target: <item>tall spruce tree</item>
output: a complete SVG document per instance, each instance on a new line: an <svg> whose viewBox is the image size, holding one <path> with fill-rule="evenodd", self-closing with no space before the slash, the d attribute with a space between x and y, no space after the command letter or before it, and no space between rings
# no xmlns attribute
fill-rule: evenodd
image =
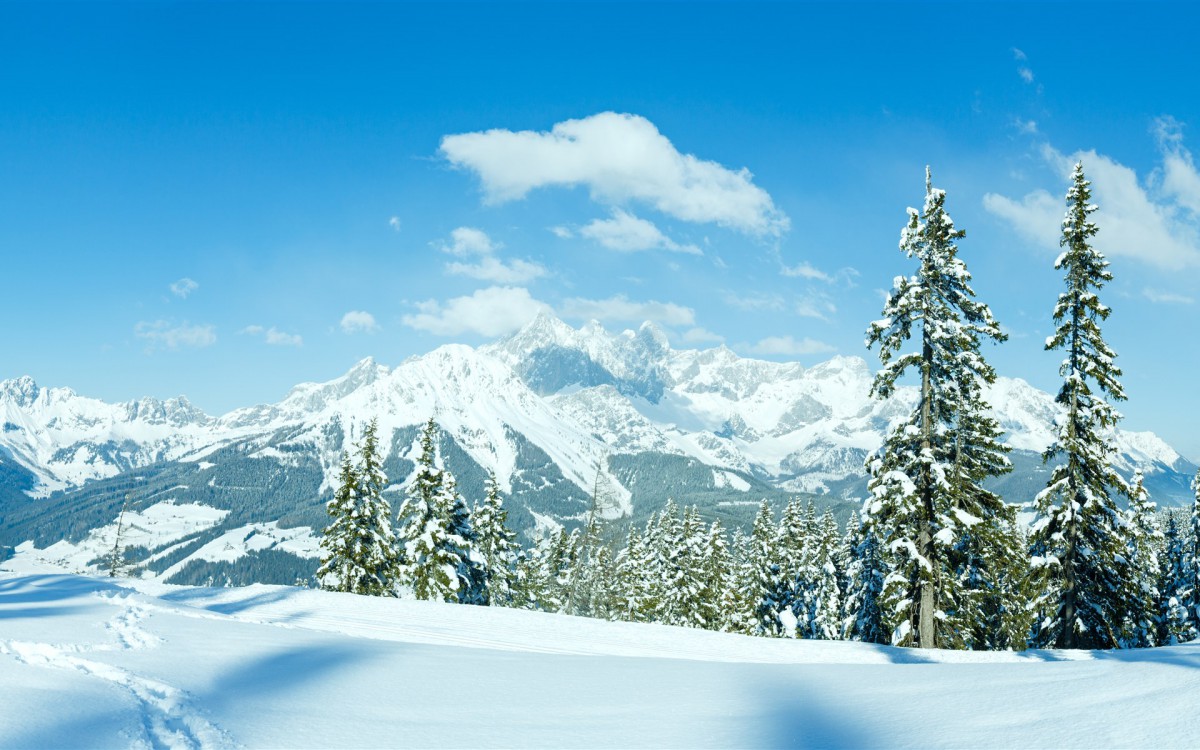
<svg viewBox="0 0 1200 750"><path fill-rule="evenodd" d="M1064 380L1056 399L1065 413L1058 426L1056 439L1042 455L1046 462L1057 461L1046 488L1036 497L1037 516L1032 529L1033 566L1040 577L1042 618L1034 639L1036 645L1063 648L1109 648L1121 646L1128 572L1125 516L1115 501L1114 493L1129 494L1131 490L1112 467L1117 453L1111 433L1120 416L1108 402L1125 400L1114 352L1102 337L1100 326L1112 310L1100 302L1097 293L1112 277L1105 257L1090 244L1099 229L1089 217L1096 210L1081 162L1074 165L1060 244L1065 248L1054 264L1065 275L1066 291L1060 295L1052 316L1057 330L1046 342L1046 350L1064 350L1065 356L1059 371Z"/></svg>
<svg viewBox="0 0 1200 750"><path fill-rule="evenodd" d="M956 548L971 525L992 518L997 508L992 496L977 487L982 478L1002 473L1008 468L986 418L981 388L996 376L979 351L983 341L999 342L1006 339L987 305L976 300L966 266L958 256L957 240L965 236L945 211L945 192L934 188L927 168L924 210L909 209L909 220L901 235L900 250L920 263L914 276L898 278L882 312L884 317L869 326L867 347L878 345L882 368L872 384L871 395L886 399L894 394L899 378L913 370L919 378L918 401L914 412L891 431L880 450L867 458L870 496L864 505L864 521L888 553L889 572L884 581L882 612L893 644L929 648L952 644L957 638L938 632L950 626L962 592L956 569ZM914 336L919 340L915 350L905 349Z"/></svg>

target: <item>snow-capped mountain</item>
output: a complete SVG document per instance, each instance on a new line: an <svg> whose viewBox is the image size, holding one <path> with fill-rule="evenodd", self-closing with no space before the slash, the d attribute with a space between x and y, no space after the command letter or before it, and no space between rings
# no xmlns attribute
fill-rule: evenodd
<svg viewBox="0 0 1200 750"><path fill-rule="evenodd" d="M675 350L654 324L613 334L594 322L577 329L543 314L515 335L478 349L450 344L390 368L367 358L335 381L298 384L278 403L239 409L219 417L205 415L182 398L109 404L60 388L41 388L28 378L0 382L0 544L13 546L29 538L44 544L66 537L79 542L112 526L125 493L146 518L178 515L180 506L223 510L184 535L216 565L211 547L219 538L243 551L283 550L314 549L281 532L291 526L319 527L343 450L351 450L368 420L378 418L388 474L400 488L411 473L419 426L432 416L444 431L442 454L468 496L480 494L487 471L495 472L512 508L511 521L523 529L571 522L583 516L596 483L604 483L612 515L643 517L671 497L733 522L747 520L760 499L778 500L793 492L813 493L822 502L848 509L865 494L864 456L879 446L889 425L911 411L916 393L904 389L888 402L869 398L872 372L861 357L837 357L813 367L743 358L726 348ZM1052 397L1021 380L1000 378L988 396L1013 451L1017 471L996 485L1012 501L1026 501L1045 478L1038 453L1050 443L1057 409ZM1142 470L1156 499L1165 506L1185 503L1193 467L1153 433L1118 432L1122 471ZM156 538L166 568L178 572L186 554L163 551L181 542ZM172 503L154 515L154 503Z"/></svg>

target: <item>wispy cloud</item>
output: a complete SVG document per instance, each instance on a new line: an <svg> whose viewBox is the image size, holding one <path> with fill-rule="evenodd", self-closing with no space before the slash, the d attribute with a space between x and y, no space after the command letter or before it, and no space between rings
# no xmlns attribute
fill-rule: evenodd
<svg viewBox="0 0 1200 750"><path fill-rule="evenodd" d="M703 252L693 244L680 244L669 238L652 222L635 216L621 209L614 209L610 219L596 219L579 230L579 235L595 241L604 247L619 252L634 252L660 249L675 252L699 255Z"/></svg>
<svg viewBox="0 0 1200 750"><path fill-rule="evenodd" d="M172 294L178 298L185 299L193 292L199 288L199 284L190 278L184 277L170 284L169 288Z"/></svg>
<svg viewBox="0 0 1200 750"><path fill-rule="evenodd" d="M389 225L394 231L399 232L401 229L401 219L397 216L390 216L388 223Z"/></svg>
<svg viewBox="0 0 1200 750"><path fill-rule="evenodd" d="M1147 288L1143 290L1143 296L1151 302L1161 304L1178 304L1189 305L1195 302L1194 298L1184 295L1176 293L1159 291L1153 289Z"/></svg>
<svg viewBox="0 0 1200 750"><path fill-rule="evenodd" d="M371 313L364 311L353 310L345 313L342 317L340 322L340 326L343 331L348 334L352 334L362 332L369 333L377 331L379 327L375 318Z"/></svg>
<svg viewBox="0 0 1200 750"><path fill-rule="evenodd" d="M1061 179L1054 195L1048 189L1037 189L1017 200L989 192L984 196L983 205L990 212L1008 222L1015 232L1029 241L1049 249L1057 249L1061 232L1061 221L1066 209L1065 200L1055 196L1064 194L1074 162L1081 161L1092 185L1094 200L1100 209L1092 216L1101 230L1095 240L1097 248L1110 257L1130 257L1170 271L1200 266L1200 180L1191 153L1184 145L1177 123L1165 118L1157 121L1156 126L1163 163L1143 182L1131 168L1093 150L1064 154L1048 144L1041 147L1040 156Z"/></svg>
<svg viewBox="0 0 1200 750"><path fill-rule="evenodd" d="M694 327L684 332L681 337L682 341L689 344L724 343L724 337L701 327Z"/></svg>
<svg viewBox="0 0 1200 750"><path fill-rule="evenodd" d="M134 330L135 336L148 342L150 348L162 348L174 350L181 348L202 348L214 344L217 338L214 326L210 324L193 325L185 321L179 324L165 320L143 321L136 324Z"/></svg>
<svg viewBox="0 0 1200 750"><path fill-rule="evenodd" d="M653 301L636 301L628 299L625 295L618 295L604 299L573 298L565 300L560 307L560 313L563 317L580 320L596 320L614 322L635 322L652 321L670 326L695 326L695 311L691 308L672 303Z"/></svg>
<svg viewBox="0 0 1200 750"><path fill-rule="evenodd" d="M780 311L787 307L783 298L780 294L753 291L749 292L735 292L731 290L724 290L721 295L726 304L736 309L747 311Z"/></svg>
<svg viewBox="0 0 1200 750"><path fill-rule="evenodd" d="M835 351L834 347L826 343L806 337L798 339L788 335L786 336L773 336L762 339L756 343L745 348L752 353L779 356L798 356L814 354L829 353Z"/></svg>
<svg viewBox="0 0 1200 750"><path fill-rule="evenodd" d="M291 334L280 331L274 327L267 328L257 325L251 325L242 329L239 333L262 338L266 344L274 346L289 346L298 347L303 345L302 335L297 334Z"/></svg>
<svg viewBox="0 0 1200 750"><path fill-rule="evenodd" d="M549 131L513 131L500 129L444 136L439 151L453 165L475 172L481 180L485 202L495 204L522 199L532 190L545 187L587 187L593 200L613 207L636 201L682 221L715 224L753 235L778 236L789 230L789 220L746 169L731 170L716 162L681 153L649 120L636 115L607 112L559 123Z"/></svg>
<svg viewBox="0 0 1200 750"><path fill-rule="evenodd" d="M795 306L796 315L827 321L837 312L837 307L827 294L820 293L812 293L798 299Z"/></svg>
<svg viewBox="0 0 1200 750"><path fill-rule="evenodd" d="M472 333L487 337L495 337L511 333L519 329L541 312L552 312L550 306L533 298L527 289L508 286L495 286L475 291L472 295L453 298L445 301L428 300L416 304L418 312L403 316L402 322L411 328L441 336L452 336L464 333Z"/></svg>
<svg viewBox="0 0 1200 750"><path fill-rule="evenodd" d="M547 269L542 265L532 262L516 259L506 262L488 255L476 263L450 262L444 268L449 273L501 284L515 284L524 283L547 275Z"/></svg>
<svg viewBox="0 0 1200 750"><path fill-rule="evenodd" d="M819 281L827 284L842 283L848 286L855 286L855 280L859 275L859 271L852 267L843 267L832 273L825 272L817 268L807 261L791 266L781 264L780 273L783 277L800 278L812 281Z"/></svg>

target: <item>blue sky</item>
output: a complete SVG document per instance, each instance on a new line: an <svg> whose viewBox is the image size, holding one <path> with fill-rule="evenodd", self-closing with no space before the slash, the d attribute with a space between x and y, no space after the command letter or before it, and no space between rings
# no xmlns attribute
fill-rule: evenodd
<svg viewBox="0 0 1200 750"><path fill-rule="evenodd" d="M739 353L814 364L836 353L868 356L861 343L893 277L913 270L896 248L907 206L921 205L927 164L965 238L960 252L1011 340L987 352L1000 372L1055 390L1059 355L1041 351L1061 279L1052 268L1069 164L1082 157L1100 205L1100 241L1116 277L1103 295L1115 312L1104 330L1126 372L1126 428L1157 431L1193 460L1200 457L1194 386L1200 274L1200 179L1191 153L1200 141L1199 60L1192 37L1200 12L1185 4L893 4L818 4L135 4L0 4L0 379L24 374L108 400L184 394L210 413L280 398L295 382L333 378L366 355L393 364L446 342L483 343L545 308L577 325L593 317L617 329L655 318L681 348L725 343Z"/></svg>

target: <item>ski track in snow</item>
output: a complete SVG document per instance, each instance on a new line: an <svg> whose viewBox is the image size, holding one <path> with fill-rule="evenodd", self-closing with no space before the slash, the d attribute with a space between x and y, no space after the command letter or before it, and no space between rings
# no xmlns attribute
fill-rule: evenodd
<svg viewBox="0 0 1200 750"><path fill-rule="evenodd" d="M140 676L116 666L78 656L82 653L153 648L161 644L162 640L141 627L141 622L152 608L128 595L96 593L96 597L121 607L121 611L104 626L114 637L117 644L57 644L12 640L0 640L0 651L27 665L55 669L74 670L124 688L137 702L141 723L141 736L131 739L131 747L152 750L203 748L233 748L238 747L224 731L206 719L194 706L192 697L184 691L158 680Z"/></svg>

